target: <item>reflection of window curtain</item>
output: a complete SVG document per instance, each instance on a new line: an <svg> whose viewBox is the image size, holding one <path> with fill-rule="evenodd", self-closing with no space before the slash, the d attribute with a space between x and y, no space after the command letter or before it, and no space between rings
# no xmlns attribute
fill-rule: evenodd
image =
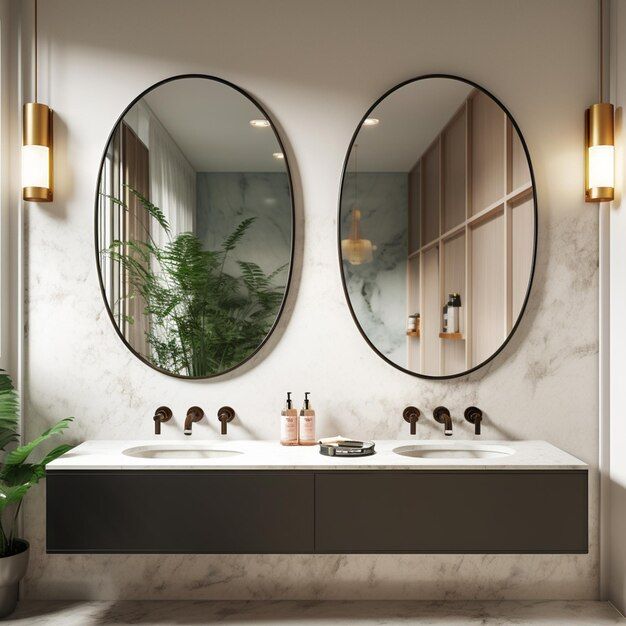
<svg viewBox="0 0 626 626"><path fill-rule="evenodd" d="M170 224L173 237L182 232L193 232L195 228L196 182L196 173L182 152L155 116L151 113L149 128L150 184L150 198L152 203L162 209ZM158 243L163 243L159 238L155 238ZM154 234L159 230L155 227Z"/></svg>

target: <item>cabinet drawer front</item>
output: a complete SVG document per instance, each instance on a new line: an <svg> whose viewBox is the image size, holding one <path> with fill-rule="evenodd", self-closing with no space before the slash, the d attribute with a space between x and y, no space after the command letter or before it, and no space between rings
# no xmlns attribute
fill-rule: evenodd
<svg viewBox="0 0 626 626"><path fill-rule="evenodd" d="M49 472L47 476L47 552L192 553L311 553L314 549L314 474L301 472L261 473L236 472L150 471Z"/></svg>
<svg viewBox="0 0 626 626"><path fill-rule="evenodd" d="M378 552L471 553L585 553L588 549L587 522L587 471L467 471L378 472L343 472L316 475L316 551L322 553Z"/></svg>

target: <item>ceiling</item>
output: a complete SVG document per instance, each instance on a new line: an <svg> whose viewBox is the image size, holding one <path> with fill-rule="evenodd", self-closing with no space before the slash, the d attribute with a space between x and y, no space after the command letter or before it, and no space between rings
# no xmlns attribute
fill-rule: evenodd
<svg viewBox="0 0 626 626"><path fill-rule="evenodd" d="M408 172L454 114L471 91L473 87L461 81L443 78L433 78L416 81L399 89L383 100L368 116L381 120L377 126L362 126L355 141L358 146L358 170L374 172ZM354 170L354 149L351 155L350 170Z"/></svg>
<svg viewBox="0 0 626 626"><path fill-rule="evenodd" d="M284 162L271 156L281 150L271 128L252 128L249 123L251 119L263 118L263 114L251 101L231 87L216 81L199 78L187 78L168 82L147 94L143 99L158 118L197 172L278 172L286 170ZM453 79L433 78L413 82L395 91L375 108L369 115L381 120L377 126L363 127L357 136L359 171L396 172L408 171L452 116L472 89L470 85ZM354 168L354 150L351 156L350 170Z"/></svg>
<svg viewBox="0 0 626 626"><path fill-rule="evenodd" d="M276 172L285 171L284 161L275 159L272 154L282 151L271 128L254 128L250 126L250 120L264 117L260 110L249 100L235 89L217 81L200 78L186 78L165 83L147 94L143 99L158 118L197 172Z"/></svg>

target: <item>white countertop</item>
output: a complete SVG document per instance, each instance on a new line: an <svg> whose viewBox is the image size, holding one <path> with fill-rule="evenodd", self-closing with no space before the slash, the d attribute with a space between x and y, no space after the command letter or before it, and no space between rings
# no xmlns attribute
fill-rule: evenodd
<svg viewBox="0 0 626 626"><path fill-rule="evenodd" d="M156 438L149 440L93 440L85 442L46 466L48 471L67 470L328 470L425 470L433 469L448 470L480 469L501 470L558 470L587 469L587 464L545 441L447 440L388 440L376 441L376 455L356 458L330 457L320 455L318 446L283 446L275 441L229 440L203 440L199 439L169 440ZM396 448L409 445L442 446L486 445L513 448L513 455L492 458L423 458L402 456L392 451ZM125 449L144 447L171 447L176 449L199 448L214 450L235 450L243 453L232 456L213 458L141 458L124 454Z"/></svg>

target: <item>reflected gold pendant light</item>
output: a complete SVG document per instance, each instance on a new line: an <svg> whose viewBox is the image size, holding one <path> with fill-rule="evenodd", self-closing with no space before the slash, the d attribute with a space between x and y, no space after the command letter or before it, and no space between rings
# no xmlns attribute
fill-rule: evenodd
<svg viewBox="0 0 626 626"><path fill-rule="evenodd" d="M376 248L370 240L361 238L361 230L360 226L361 216L361 212L358 207L358 182L357 178L358 172L358 168L357 153L358 145L354 144L355 158L355 204L351 213L351 221L350 232L348 238L341 241L341 249L343 259L348 261L351 265L359 265L373 261L373 252Z"/></svg>
<svg viewBox="0 0 626 626"><path fill-rule="evenodd" d="M585 201L590 202L605 202L614 200L614 167L615 153L614 144L614 108L612 104L604 101L604 62L605 52L604 39L603 0L599 0L599 102L589 107L585 114Z"/></svg>
<svg viewBox="0 0 626 626"><path fill-rule="evenodd" d="M34 22L34 101L23 104L22 176L23 200L34 202L51 202L53 198L53 134L52 111L47 105L38 102L37 93L38 70L37 29L37 0L35 0Z"/></svg>

